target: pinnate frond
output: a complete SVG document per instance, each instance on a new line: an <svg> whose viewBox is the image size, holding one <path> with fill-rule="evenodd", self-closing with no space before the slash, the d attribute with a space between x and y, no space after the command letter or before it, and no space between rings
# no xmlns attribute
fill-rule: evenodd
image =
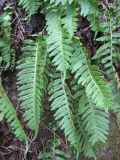
<svg viewBox="0 0 120 160"><path fill-rule="evenodd" d="M36 41L30 40L25 40L24 44L25 44L24 50L24 54L23 54L21 59L18 62L17 70L18 68L20 71L17 75L18 86L20 101L22 101L21 105L20 105L25 111L24 116L23 114L24 120L28 122L27 124L29 128L33 130L37 133L39 129L40 117L42 110L42 100L44 93L46 82L45 77L46 57L47 56L43 56L44 47L44 41L42 37L39 37Z"/></svg>
<svg viewBox="0 0 120 160"><path fill-rule="evenodd" d="M95 104L93 103L92 103L91 99L87 96L86 95L85 90L80 91L82 92L79 102L79 111L78 111L80 115L82 122L83 120L83 124L85 127L85 131L86 129L87 133L89 136L90 137L89 142L91 142L92 146L94 146L97 142L101 142L105 143L106 142L109 129L108 112L107 114L104 110L97 108Z"/></svg>
<svg viewBox="0 0 120 160"><path fill-rule="evenodd" d="M80 149L79 146L79 142L78 138L79 138L76 131L74 124L73 117L71 109L72 102L71 97L67 95L66 87L66 83L65 85L62 75L59 73L55 73L54 78L54 80L50 83L49 88L49 94L51 95L49 100L52 102L51 105L51 109L55 111L54 117L56 118L54 119L59 121L59 125L62 130L64 130L65 135L68 139L71 144L78 150Z"/></svg>
<svg viewBox="0 0 120 160"><path fill-rule="evenodd" d="M56 10L53 10L48 13L46 18L47 22L47 28L49 36L47 37L48 51L50 53L50 57L53 57L52 63L53 61L54 65L58 71L62 71L66 76L66 71L70 66L70 61L71 61L70 57L72 56L72 52L71 41L68 37L68 35L65 30L66 29L63 29L61 22L61 16L59 12L55 9Z"/></svg>
<svg viewBox="0 0 120 160"><path fill-rule="evenodd" d="M75 78L79 79L78 80L78 84L81 84L85 86L86 87L86 91L87 95L91 97L91 99L96 105L97 106L103 108L109 108L111 105L111 96L109 91L106 85L105 80L104 80L102 75L98 69L95 65L91 65L90 61L87 57L85 48L84 47L80 45L80 43L76 41L77 46L76 44L75 50L72 61L71 70L72 68L72 73L75 73Z"/></svg>
<svg viewBox="0 0 120 160"><path fill-rule="evenodd" d="M78 9L74 6L76 5L69 5L65 11L65 16L62 20L62 22L64 26L64 27L67 31L69 35L70 38L73 38L75 31L76 33L77 27L77 13Z"/></svg>

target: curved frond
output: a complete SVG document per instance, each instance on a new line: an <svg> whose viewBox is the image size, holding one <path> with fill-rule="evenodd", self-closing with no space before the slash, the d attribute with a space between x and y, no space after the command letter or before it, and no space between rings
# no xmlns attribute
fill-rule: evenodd
<svg viewBox="0 0 120 160"><path fill-rule="evenodd" d="M84 47L80 45L78 41L76 41L76 45L75 50L72 61L72 67L71 65L72 71L73 74L75 71L75 78L79 79L78 80L78 84L82 83L82 85L85 85L86 89L86 91L87 95L91 97L92 101L96 104L96 106L104 108L109 108L111 105L111 97L110 93L108 89L101 73L100 73L98 69L95 65L91 65L90 60L88 59L86 55L86 51ZM75 47L75 44L74 45Z"/></svg>
<svg viewBox="0 0 120 160"><path fill-rule="evenodd" d="M8 122L9 122L14 132L15 136L22 139L26 141L30 140L29 139L25 133L17 117L17 114L12 104L6 94L1 84L0 85L0 113L1 111Z"/></svg>
<svg viewBox="0 0 120 160"><path fill-rule="evenodd" d="M59 125L62 130L64 130L65 135L68 139L71 144L78 150L80 150L79 146L79 142L78 137L74 124L73 117L71 109L72 102L71 97L67 95L66 88L66 84L64 82L60 73L56 73L54 76L54 80L50 83L49 88L49 93L51 96L49 100L52 101L51 107L55 112L54 117L56 118L54 119L59 121Z"/></svg>
<svg viewBox="0 0 120 160"><path fill-rule="evenodd" d="M46 18L47 22L47 28L49 36L48 36L47 40L48 48L48 52L50 53L50 57L53 57L53 61L52 61L57 68L58 71L62 71L66 76L66 71L70 66L70 58L72 55L72 51L71 42L65 30L62 28L61 23L61 16L57 10L53 10L48 13Z"/></svg>
<svg viewBox="0 0 120 160"><path fill-rule="evenodd" d="M20 71L17 75L18 86L20 101L22 101L21 106L25 111L24 116L23 114L24 120L28 122L28 127L33 130L37 133L39 128L40 118L42 108L42 99L44 94L45 84L46 84L45 77L46 57L46 55L43 55L44 42L43 38L40 37L37 41L29 40L25 40L24 45L25 45L24 49L24 53L25 52L20 60L19 60L17 68L21 70Z"/></svg>

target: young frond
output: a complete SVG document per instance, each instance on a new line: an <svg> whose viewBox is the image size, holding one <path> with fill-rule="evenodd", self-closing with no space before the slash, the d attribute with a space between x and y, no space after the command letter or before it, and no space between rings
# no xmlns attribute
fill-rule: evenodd
<svg viewBox="0 0 120 160"><path fill-rule="evenodd" d="M106 109L104 108L109 108L111 105L111 96L104 80L102 75L99 71L97 67L95 65L91 65L90 61L87 57L85 48L81 45L80 45L79 41L76 41L76 44L74 44L75 47L75 51L73 55L72 63L71 67L72 71L73 74L75 71L75 78L79 79L78 80L78 84L82 83L82 85L85 85L86 89L86 91L87 95L91 97L91 99L96 105L96 106Z"/></svg>
<svg viewBox="0 0 120 160"><path fill-rule="evenodd" d="M71 40L71 38L73 38L75 31L76 33L77 27L77 8L73 5L69 5L67 9L65 11L65 15L63 19L62 18L62 22L64 26L64 27L68 33Z"/></svg>
<svg viewBox="0 0 120 160"><path fill-rule="evenodd" d="M8 70L9 65L10 67L11 61L12 50L11 47L11 29L12 31L11 26L11 15L12 13L11 8L6 8L5 12L4 13L0 15L0 29L1 27L0 36L1 37L0 44L0 51L2 58L5 71L7 68Z"/></svg>
<svg viewBox="0 0 120 160"><path fill-rule="evenodd" d="M39 37L37 41L29 40L25 40L24 45L26 46L22 49L24 49L24 53L22 57L18 62L17 70L18 69L20 70L18 74L17 75L18 86L20 101L22 101L21 106L25 111L24 116L23 114L24 120L28 122L27 124L29 128L35 131L35 133L37 133L39 129L40 118L42 107L42 99L44 94L45 84L46 86L45 74L46 60L46 56L44 55L43 57L44 45L44 41L42 37Z"/></svg>
<svg viewBox="0 0 120 160"><path fill-rule="evenodd" d="M19 1L19 5L22 5L23 9L25 9L25 10L30 18L33 14L35 14L38 9L40 5L41 0L17 0Z"/></svg>
<svg viewBox="0 0 120 160"><path fill-rule="evenodd" d="M86 129L87 133L89 136L90 137L89 142L91 142L92 146L94 146L97 142L101 142L105 143L106 142L109 129L108 113L107 113L103 110L97 108L95 104L91 102L91 100L87 95L86 97L86 93L85 90L81 90L81 96L79 102L79 111L78 111L80 115L82 122L83 120L83 124L85 127L85 131Z"/></svg>
<svg viewBox="0 0 120 160"><path fill-rule="evenodd" d="M8 122L9 122L14 132L15 136L22 139L23 140L28 141L29 139L25 133L17 117L17 114L12 104L6 94L4 90L4 89L0 83L0 113L1 111Z"/></svg>
<svg viewBox="0 0 120 160"><path fill-rule="evenodd" d="M56 118L54 119L59 121L59 125L62 130L64 130L65 135L68 139L71 144L78 150L80 150L79 145L79 138L76 131L74 124L73 117L71 109L72 102L71 97L67 95L66 86L66 85L61 74L60 73L56 73L54 76L54 80L50 83L49 88L49 93L51 96L49 100L50 101L52 101L51 107L55 112L54 117Z"/></svg>
<svg viewBox="0 0 120 160"><path fill-rule="evenodd" d="M71 46L71 41L68 37L68 35L63 27L62 28L61 21L61 16L57 10L53 10L48 13L46 18L47 22L47 28L49 36L47 37L48 51L50 53L50 57L53 57L52 63L53 61L54 65L55 66L56 66L58 71L62 71L66 76L66 71L70 66L70 58L72 55L72 50L73 50Z"/></svg>

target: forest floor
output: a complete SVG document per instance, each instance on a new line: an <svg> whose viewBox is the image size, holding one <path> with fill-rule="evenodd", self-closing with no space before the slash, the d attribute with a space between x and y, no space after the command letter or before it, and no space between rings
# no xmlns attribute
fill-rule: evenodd
<svg viewBox="0 0 120 160"><path fill-rule="evenodd" d="M42 31L45 25L45 21L44 16L39 13L37 13L33 16L29 22L25 20L25 14L19 6L16 6L16 1L14 0L0 0L0 13L2 13L5 6L9 5L10 6L14 8L12 27L12 47L16 50L15 63L19 58L21 54L21 48L23 40L27 38L29 35L38 33ZM64 138L61 132L56 131L56 133L54 133L53 127L50 126L53 119L52 115L51 114L49 104L46 96L45 109L45 114L44 119L41 120L41 124L40 131L36 140L29 145L29 149L26 158L28 160L38 160L38 156L40 152L45 150L45 148L44 144L51 139L54 138L54 134L58 135L61 141L60 149L61 148L63 149L67 152L69 152L67 148L67 144L64 144ZM0 129L0 160L24 160L25 146L25 144L20 140L15 138L10 127L6 122L5 120L1 122ZM108 140L108 141L103 147L101 153L98 157L97 160L120 160L120 129L117 122L116 117L117 116L112 113L110 113L110 134ZM13 103L17 111L20 120L22 119L21 116L22 114L19 108L18 93L17 94L16 80L16 76L17 70L14 69L13 71L8 71L3 74L4 86L8 95L10 99ZM90 29L89 24L86 20L80 17L79 16L79 21L77 35L81 38L82 42L86 44L89 51L90 57L93 55L96 49L96 48L92 46L97 46L97 44L94 40L92 33ZM25 129L29 136L32 136L33 133L27 129ZM79 160L86 160L88 159L82 158ZM72 160L72 157L69 159ZM24 127L24 122L23 125Z"/></svg>

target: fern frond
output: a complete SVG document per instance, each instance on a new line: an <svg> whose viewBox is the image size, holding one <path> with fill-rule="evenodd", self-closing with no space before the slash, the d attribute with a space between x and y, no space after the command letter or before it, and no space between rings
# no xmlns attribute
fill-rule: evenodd
<svg viewBox="0 0 120 160"><path fill-rule="evenodd" d="M109 129L109 127L108 122L109 124L108 118L108 114L104 111L100 109L97 108L94 103L92 103L90 99L86 94L84 90L81 90L82 94L80 99L79 102L79 111L78 111L80 115L83 122L84 127L85 125L85 130L86 130L89 136L90 137L89 142L91 142L92 146L96 144L97 142L101 142L105 143L106 142Z"/></svg>
<svg viewBox="0 0 120 160"><path fill-rule="evenodd" d="M12 104L6 94L4 89L0 83L0 113L1 111L8 122L9 122L14 132L15 136L22 139L26 141L30 140L29 139L25 133L17 117L17 114Z"/></svg>
<svg viewBox="0 0 120 160"><path fill-rule="evenodd" d="M12 16L11 18L12 12L11 7L10 9L9 7L5 9L4 13L0 15L0 29L1 27L0 36L1 37L0 44L0 51L3 62L4 68L5 70L8 69L9 65L10 66L11 61L11 57L13 50L12 52L11 45L11 33L12 31L11 26L11 22Z"/></svg>
<svg viewBox="0 0 120 160"><path fill-rule="evenodd" d="M30 129L34 130L37 135L39 129L40 117L42 108L42 99L44 94L45 84L46 86L45 74L46 60L46 56L44 55L43 57L44 45L44 41L42 37L39 37L37 41L29 40L25 40L24 45L25 43L24 52L25 52L22 57L18 62L18 64L17 68L21 70L20 71L17 76L18 76L17 82L18 80L18 86L20 101L22 101L21 106L25 111L24 116L23 114L24 120L28 122L27 124Z"/></svg>
<svg viewBox="0 0 120 160"><path fill-rule="evenodd" d="M77 108L78 107L74 108L74 119L77 132L79 136L79 140L81 148L80 153L80 154L83 153L84 155L85 156L89 158L95 158L98 152L97 150L98 150L96 146L92 146L91 142L89 140L90 138L86 131L85 126L83 124L83 120L81 119L81 115L78 114L78 108ZM76 112L75 110L76 109Z"/></svg>
<svg viewBox="0 0 120 160"><path fill-rule="evenodd" d="M64 27L67 31L69 35L70 39L73 38L75 31L76 33L77 27L77 11L78 9L74 6L76 5L69 5L67 9L65 11L65 16L62 20L62 22L64 26Z"/></svg>
<svg viewBox="0 0 120 160"><path fill-rule="evenodd" d="M94 57L92 58L98 60L98 62L102 63L104 65L104 69L105 68L107 73L111 79L113 78L115 71L113 66L114 65L112 64L116 62L118 55L119 57L119 50L117 46L118 42L120 39L120 34L116 32L116 25L117 25L116 21L117 21L115 17L114 16L116 15L112 15L109 13L108 12L105 18L105 22L103 22L101 23L103 27L104 33L105 31L104 35L96 39L98 41L102 43L102 44L98 49Z"/></svg>
<svg viewBox="0 0 120 160"><path fill-rule="evenodd" d="M87 57L85 48L79 44L79 41L76 41L76 44L74 44L74 46L76 45L74 54L73 56L71 68L73 74L75 71L75 78L79 79L78 80L78 84L82 83L82 85L85 85L86 89L86 93L90 96L92 100L96 105L96 106L104 108L109 108L111 105L111 96L104 80L102 75L99 71L97 67L95 65L91 65L90 61Z"/></svg>
<svg viewBox="0 0 120 160"><path fill-rule="evenodd" d="M79 138L80 145L81 149L80 151L80 155L82 154L87 157L91 158L95 158L98 153L98 147L95 145L93 146L90 141L90 136L86 130L84 122L80 113L79 112L79 108L80 104L83 104L83 102L80 102L81 97L84 93L85 91L82 87L78 85L76 80L73 80L71 86L72 84L72 89L74 94L73 95L74 103L74 107L72 107L72 109L74 116L74 121L75 125Z"/></svg>
<svg viewBox="0 0 120 160"><path fill-rule="evenodd" d="M60 73L56 73L54 76L54 80L50 83L49 88L49 93L51 96L49 100L53 102L52 103L51 106L52 110L56 111L54 115L55 119L55 120L59 120L59 125L62 130L64 130L65 135L68 139L71 144L78 150L80 149L79 146L79 142L78 137L74 124L73 117L71 109L71 101L72 103L71 97L68 97L67 95L66 88L66 84L64 82L62 75Z"/></svg>
<svg viewBox="0 0 120 160"><path fill-rule="evenodd" d="M20 5L24 8L22 9L26 9L25 10L29 17L30 17L34 14L35 14L38 9L40 5L41 0L17 0L19 1L19 5Z"/></svg>
<svg viewBox="0 0 120 160"><path fill-rule="evenodd" d="M117 118L119 122L120 120L120 91L118 87L117 88L117 84L115 80L112 80L109 84L109 88L111 92L112 97L112 101L113 103L111 109L113 112L117 114Z"/></svg>
<svg viewBox="0 0 120 160"><path fill-rule="evenodd" d="M66 70L70 67L70 63L71 59L70 58L72 55L72 50L73 50L71 46L71 41L68 37L68 35L61 25L61 17L60 13L56 10L53 10L48 13L46 18L47 22L47 28L49 36L48 36L47 40L48 48L48 52L50 53L50 57L53 57L53 61L52 61L57 68L58 71L62 71L66 76Z"/></svg>

